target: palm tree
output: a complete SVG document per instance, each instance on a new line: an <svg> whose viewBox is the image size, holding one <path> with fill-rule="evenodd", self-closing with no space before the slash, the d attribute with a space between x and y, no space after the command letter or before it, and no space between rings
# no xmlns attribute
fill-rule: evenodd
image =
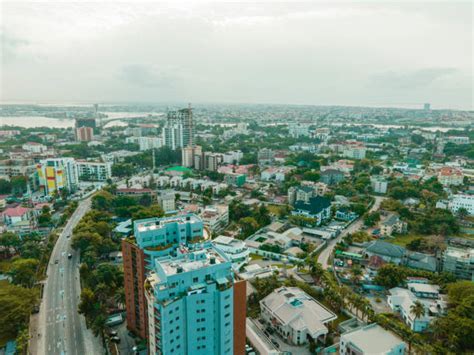
<svg viewBox="0 0 474 355"><path fill-rule="evenodd" d="M414 324L415 324L417 319L425 315L425 308L423 304L419 301L417 300L411 305L410 310L411 313L414 317Z"/></svg>
<svg viewBox="0 0 474 355"><path fill-rule="evenodd" d="M352 282L356 284L360 281L360 277L361 277L363 273L362 269L358 266L353 266L351 270L351 278Z"/></svg>
<svg viewBox="0 0 474 355"><path fill-rule="evenodd" d="M125 299L125 291L123 287L120 287L120 288L116 290L114 295L114 299L118 307L123 309L125 305L126 300Z"/></svg>

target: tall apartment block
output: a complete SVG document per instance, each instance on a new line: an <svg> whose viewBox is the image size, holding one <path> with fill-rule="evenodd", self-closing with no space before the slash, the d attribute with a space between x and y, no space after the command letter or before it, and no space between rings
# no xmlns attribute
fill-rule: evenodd
<svg viewBox="0 0 474 355"><path fill-rule="evenodd" d="M169 111L167 115L167 121L163 129L163 141L165 145L173 149L184 148L182 147L193 146L194 138L194 130L192 109L189 104L189 107L175 111Z"/></svg>
<svg viewBox="0 0 474 355"><path fill-rule="evenodd" d="M185 216L139 220L134 222L134 237L122 241L128 328L147 340L150 354L243 354L245 345L245 323L246 295L245 282L236 280L231 267L231 262L222 251L203 240L203 222L196 216L191 214Z"/></svg>
<svg viewBox="0 0 474 355"><path fill-rule="evenodd" d="M79 182L77 168L75 160L72 158L52 158L50 159L41 160L37 166L37 170L40 189L46 194L52 196L55 192L59 193L61 190L66 189L71 192L76 190Z"/></svg>

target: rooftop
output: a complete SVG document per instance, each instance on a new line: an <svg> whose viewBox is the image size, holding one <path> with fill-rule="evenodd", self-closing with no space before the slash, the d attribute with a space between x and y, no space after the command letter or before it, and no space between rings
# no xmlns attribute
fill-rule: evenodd
<svg viewBox="0 0 474 355"><path fill-rule="evenodd" d="M300 330L307 328L309 334L316 337L324 333L328 333L325 324L337 318L335 314L297 287L281 287L273 291L273 292L261 301L283 324L289 324L293 329Z"/></svg>
<svg viewBox="0 0 474 355"><path fill-rule="evenodd" d="M162 218L153 218L138 220L134 221L135 228L135 232L144 232L153 230L157 230L163 228L167 224L176 223L181 224L198 222L202 221L198 217L193 214L187 214L187 215Z"/></svg>
<svg viewBox="0 0 474 355"><path fill-rule="evenodd" d="M382 354L390 352L395 347L403 343L403 340L391 332L386 330L377 324L371 324L347 333L343 333L343 337L350 342L365 354Z"/></svg>
<svg viewBox="0 0 474 355"><path fill-rule="evenodd" d="M194 251L190 251L185 247L181 246L178 251L179 256L175 258L162 260L162 261L157 260L157 265L159 265L167 276L175 275L176 274L189 272L213 265L218 265L226 262L228 260L211 246Z"/></svg>

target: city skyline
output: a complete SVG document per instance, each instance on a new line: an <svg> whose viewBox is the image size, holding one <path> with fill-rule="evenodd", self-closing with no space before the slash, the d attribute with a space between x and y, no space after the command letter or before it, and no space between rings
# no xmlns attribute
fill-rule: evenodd
<svg viewBox="0 0 474 355"><path fill-rule="evenodd" d="M469 3L372 4L368 3L302 4L249 3L212 5L199 3L174 5L146 3L142 5L101 3L78 4L36 3L2 3L1 32L3 52L2 57L2 102L163 102L186 101L196 103L266 103L353 106L403 106L430 102L433 108L472 109L472 9Z"/></svg>

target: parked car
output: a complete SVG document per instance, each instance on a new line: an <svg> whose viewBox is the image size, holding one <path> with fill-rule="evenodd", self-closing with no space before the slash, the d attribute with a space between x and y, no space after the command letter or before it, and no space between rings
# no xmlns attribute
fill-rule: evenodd
<svg viewBox="0 0 474 355"><path fill-rule="evenodd" d="M119 342L120 344L121 339L117 336L112 336L110 340L113 342L118 344Z"/></svg>
<svg viewBox="0 0 474 355"><path fill-rule="evenodd" d="M115 330L110 330L109 332L109 336L113 337L118 335L118 332Z"/></svg>

